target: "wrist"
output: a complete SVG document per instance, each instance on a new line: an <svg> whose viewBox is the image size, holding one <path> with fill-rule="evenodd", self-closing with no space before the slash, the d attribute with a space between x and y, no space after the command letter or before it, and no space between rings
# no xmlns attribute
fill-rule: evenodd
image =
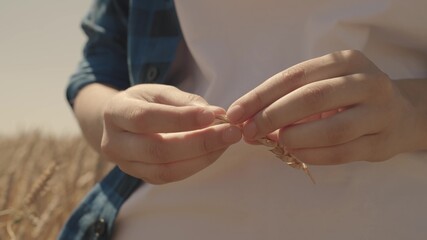
<svg viewBox="0 0 427 240"><path fill-rule="evenodd" d="M406 135L408 139L404 139L403 141L412 140L407 143L410 143L409 150L412 151L423 150L427 150L427 79L406 79L404 80L399 80L395 81L397 87L409 106L408 116L410 120L406 125L408 130Z"/></svg>
<svg viewBox="0 0 427 240"><path fill-rule="evenodd" d="M86 86L79 92L75 100L74 109L74 113L77 119L81 129L83 135L89 143L96 151L100 152L100 145L102 137L103 131L103 114L105 106L112 97L116 95L119 91L110 87L101 84L95 83Z"/></svg>

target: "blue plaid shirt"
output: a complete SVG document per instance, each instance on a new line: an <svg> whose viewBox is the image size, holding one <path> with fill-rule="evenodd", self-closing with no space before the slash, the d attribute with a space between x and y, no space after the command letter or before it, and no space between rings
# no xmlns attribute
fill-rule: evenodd
<svg viewBox="0 0 427 240"><path fill-rule="evenodd" d="M112 86L120 90L125 89L132 85L143 83L165 83L165 77L170 64L175 57L176 48L182 37L174 5L173 0L94 0L93 5L82 23L82 27L88 38L84 51L84 57L80 64L76 73L72 76L67 91L67 99L72 104L79 90L86 85L95 82Z"/></svg>
<svg viewBox="0 0 427 240"><path fill-rule="evenodd" d="M78 91L90 83L102 83L122 90L136 84L153 82L157 83L170 84L165 77L171 63L174 59L177 46L182 38L173 0L95 0L88 14L82 22L82 27L88 38L84 51L84 56L76 72L71 78L67 91L67 98L72 106ZM118 212L123 203L143 182L139 179L129 176L116 167L99 183L92 189L80 205L73 213L62 230L59 239L110 239L113 231L113 225Z"/></svg>

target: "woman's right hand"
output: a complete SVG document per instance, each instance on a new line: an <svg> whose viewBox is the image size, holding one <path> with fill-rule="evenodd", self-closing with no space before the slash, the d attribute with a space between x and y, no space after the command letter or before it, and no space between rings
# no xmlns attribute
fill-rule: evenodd
<svg viewBox="0 0 427 240"><path fill-rule="evenodd" d="M241 131L239 127L225 124L211 126L215 119L215 115L224 114L225 110L219 107L210 105L200 96L184 92L172 86L153 84L140 84L118 93L106 103L103 114L104 120L104 126L101 143L102 156L117 164L124 172L153 184L162 184L184 179L198 172L214 162L228 147L241 139Z"/></svg>

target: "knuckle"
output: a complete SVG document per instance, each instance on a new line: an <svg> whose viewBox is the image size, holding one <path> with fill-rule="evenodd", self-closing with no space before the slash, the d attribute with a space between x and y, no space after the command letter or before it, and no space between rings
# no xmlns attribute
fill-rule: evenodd
<svg viewBox="0 0 427 240"><path fill-rule="evenodd" d="M276 119L270 111L266 110L265 110L261 112L261 115L262 123L258 122L257 124L258 128L260 126L263 126L259 128L262 129L263 129L268 132L272 131L279 127L275 120Z"/></svg>
<svg viewBox="0 0 427 240"><path fill-rule="evenodd" d="M365 57L363 53L361 51L352 49L353 50L346 50L342 51L342 54L345 59L350 62L357 62L364 59Z"/></svg>
<svg viewBox="0 0 427 240"><path fill-rule="evenodd" d="M358 66L362 64L366 59L365 55L360 51L358 50L343 50L345 51L341 51L340 54L342 57L344 64L346 72L351 72L351 68L352 69L356 66Z"/></svg>
<svg viewBox="0 0 427 240"><path fill-rule="evenodd" d="M302 94L302 99L307 107L312 110L316 110L322 107L326 100L328 95L331 90L331 86L326 84L320 85L315 84L317 85L308 85L305 89Z"/></svg>
<svg viewBox="0 0 427 240"><path fill-rule="evenodd" d="M304 67L300 65L296 65L286 70L281 72L279 80L280 86L283 86L284 89L289 88L292 90L294 90L303 85L307 82L306 72Z"/></svg>
<svg viewBox="0 0 427 240"><path fill-rule="evenodd" d="M143 120L145 118L141 117L141 111L139 109L133 108L128 108L126 111L126 113L125 118L130 121L133 121L138 119L139 121L139 119Z"/></svg>
<svg viewBox="0 0 427 240"><path fill-rule="evenodd" d="M134 108L128 108L126 112L126 117L131 121L137 121L141 123L139 124L143 124L143 123L145 119L145 109L133 107Z"/></svg>
<svg viewBox="0 0 427 240"><path fill-rule="evenodd" d="M253 103L255 107L259 108L264 107L265 103L265 101L262 96L259 92L255 90L256 91L251 91L250 94L249 98L254 100L254 103Z"/></svg>
<svg viewBox="0 0 427 240"><path fill-rule="evenodd" d="M154 87L155 91L152 89L147 89L147 92L151 93L148 95L150 95L146 100L146 101L154 103L162 103L167 102L167 100L164 95L166 93L172 93L178 90L177 88L171 85L157 85L155 84L150 86ZM142 84L142 86L146 86L148 85Z"/></svg>
<svg viewBox="0 0 427 240"><path fill-rule="evenodd" d="M201 139L199 147L201 151L201 152L208 153L209 153L215 150L214 145L215 144L213 144L211 139L214 139L212 138L204 137L206 138Z"/></svg>

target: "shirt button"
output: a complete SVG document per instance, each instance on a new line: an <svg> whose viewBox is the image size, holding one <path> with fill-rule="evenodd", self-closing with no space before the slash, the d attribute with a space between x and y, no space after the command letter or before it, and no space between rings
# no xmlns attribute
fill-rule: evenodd
<svg viewBox="0 0 427 240"><path fill-rule="evenodd" d="M153 66L149 66L146 73L146 81L149 82L154 82L158 76L159 75L159 71L157 67Z"/></svg>
<svg viewBox="0 0 427 240"><path fill-rule="evenodd" d="M100 236L104 234L106 230L106 223L104 219L102 218L98 219L94 224L94 231L96 236Z"/></svg>

